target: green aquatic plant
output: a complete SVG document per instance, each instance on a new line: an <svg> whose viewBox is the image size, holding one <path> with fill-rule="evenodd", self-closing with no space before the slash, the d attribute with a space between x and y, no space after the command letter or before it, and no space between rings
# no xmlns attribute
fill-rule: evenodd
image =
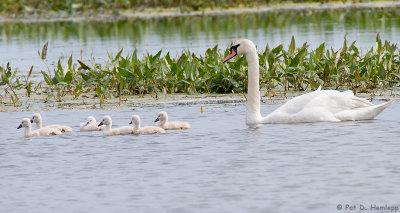
<svg viewBox="0 0 400 213"><path fill-rule="evenodd" d="M188 51L184 51L176 58L171 58L169 52L163 56L161 50L154 55L148 53L139 58L136 51L123 57L122 49L113 57L110 53L104 65L93 61L90 66L79 60L73 64L71 55L65 68L59 61L51 74L42 71L43 79L51 89L47 92L56 92L55 97L62 97L66 95L77 97L83 93L90 93L99 98L102 104L107 98L118 97L121 101L130 95L152 94L157 99L160 93L245 93L247 88L247 67L244 57L239 57L226 63L222 63L222 59L228 54L228 49L221 50L216 46L208 49L203 55L198 56ZM350 89L361 92L376 89L384 89L399 85L400 76L399 69L400 63L398 46L387 41L382 42L378 33L376 40L376 44L362 56L354 41L348 46L346 38L341 49L335 50L326 48L324 43L314 50L310 49L307 42L297 47L294 36L286 50L283 44L271 49L268 44L263 52L259 53L260 63L260 85L268 91L281 87L285 95L288 90L304 90L308 88L314 89L319 85L336 89Z"/></svg>
<svg viewBox="0 0 400 213"><path fill-rule="evenodd" d="M0 66L0 77L1 81L0 82L0 86L4 86L3 89L4 93L4 97L1 98L3 103L3 101L6 97L8 93L10 97L10 101L15 107L19 102L19 95L18 97L17 91L22 87L22 83L20 82L20 78L17 74L17 70L12 71L12 68L11 68L9 63L8 62L5 68L2 64L2 66Z"/></svg>
<svg viewBox="0 0 400 213"><path fill-rule="evenodd" d="M169 53L164 54L161 50L154 55L149 53L139 57L136 51L124 55L122 49L114 55L110 54L103 64L93 59L89 61L74 60L72 54L65 63L60 59L56 65L46 71L40 71L44 80L36 84L30 78L33 71L32 66L27 75L21 75L8 64L0 67L1 80L0 84L5 96L10 94L10 103L17 105L19 100L20 89L25 89L26 96L30 97L32 92L45 94L44 101L62 101L65 96L76 98L81 96L97 98L102 105L109 98L118 98L120 102L126 100L128 96L151 94L156 100L161 94L176 93L237 93L241 94L247 92L247 63L244 57L237 57L225 63L221 61L228 53L228 48L222 49L217 46L207 49L204 54L196 55L188 50L184 51L175 58L171 58ZM324 42L315 49L310 49L307 43L297 45L294 36L287 48L282 45L271 48L267 45L264 50L259 52L260 75L260 89L265 89L267 96L276 95L275 90L285 96L287 91L292 90L302 91L309 88L315 89L322 84L325 88L340 89L350 89L356 92L373 92L378 89L389 89L400 85L400 58L398 45L387 41L383 41L377 33L375 45L362 54L354 41L349 45L346 37L341 48L336 50L326 47Z"/></svg>
<svg viewBox="0 0 400 213"><path fill-rule="evenodd" d="M32 87L34 84L33 82L29 80L32 74L33 70L33 66L31 66L30 70L29 70L27 75L23 77L22 82L22 84L26 90L26 93L27 97L31 97L30 96L32 92Z"/></svg>

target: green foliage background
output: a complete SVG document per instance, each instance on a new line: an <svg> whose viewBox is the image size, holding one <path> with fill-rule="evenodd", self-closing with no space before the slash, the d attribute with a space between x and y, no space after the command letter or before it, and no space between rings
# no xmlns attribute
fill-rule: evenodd
<svg viewBox="0 0 400 213"><path fill-rule="evenodd" d="M218 7L222 8L243 6L248 7L264 5L290 3L313 3L350 2L354 3L361 2L376 2L380 0L341 0L337 1L329 0L252 0L81 0L49 0L45 1L39 0L0 0L0 13L13 14L34 12L41 13L51 11L59 11L76 12L89 10L104 11L113 11L123 9L159 8L163 8L178 7L184 10L195 10Z"/></svg>

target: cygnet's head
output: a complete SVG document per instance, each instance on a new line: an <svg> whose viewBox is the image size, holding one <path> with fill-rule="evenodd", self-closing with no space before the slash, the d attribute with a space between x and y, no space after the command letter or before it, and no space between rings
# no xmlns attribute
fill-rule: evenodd
<svg viewBox="0 0 400 213"><path fill-rule="evenodd" d="M23 120L22 118L21 124L16 128L19 129L23 127L26 127L24 128L31 126L31 122L29 118L24 118Z"/></svg>
<svg viewBox="0 0 400 213"><path fill-rule="evenodd" d="M40 114L39 113L35 113L32 117L30 121L32 123L39 123L42 119Z"/></svg>
<svg viewBox="0 0 400 213"><path fill-rule="evenodd" d="M130 123L128 124L133 124L138 125L140 122L140 117L137 115L133 115Z"/></svg>
<svg viewBox="0 0 400 213"><path fill-rule="evenodd" d="M157 119L153 122L155 122L162 121L160 122L166 121L168 120L168 116L166 112L164 111L160 111L162 112L159 112Z"/></svg>
<svg viewBox="0 0 400 213"><path fill-rule="evenodd" d="M230 49L230 51L229 55L222 61L225 62L231 59L237 55L241 55L246 54L250 52L255 51L256 53L256 48L253 42L247 39L240 39L233 43L233 44Z"/></svg>
<svg viewBox="0 0 400 213"><path fill-rule="evenodd" d="M96 120L93 116L89 116L87 119L87 124L91 124L96 122Z"/></svg>
<svg viewBox="0 0 400 213"><path fill-rule="evenodd" d="M92 116L90 116L87 118L87 122L83 125L86 126L91 125L92 123L92 125L96 123L96 119Z"/></svg>
<svg viewBox="0 0 400 213"><path fill-rule="evenodd" d="M100 122L98 126L107 125L111 125L112 123L111 117L109 116L104 116L102 120L102 122Z"/></svg>

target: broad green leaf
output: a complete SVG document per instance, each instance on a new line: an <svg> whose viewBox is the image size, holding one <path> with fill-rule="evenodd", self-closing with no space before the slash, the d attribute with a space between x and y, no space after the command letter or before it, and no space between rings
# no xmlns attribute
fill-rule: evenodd
<svg viewBox="0 0 400 213"><path fill-rule="evenodd" d="M89 82L90 76L84 73L80 73L82 77L83 80L87 82L88 80Z"/></svg>
<svg viewBox="0 0 400 213"><path fill-rule="evenodd" d="M122 76L126 78L134 78L135 76L132 72L124 68L120 67L118 67L118 71L120 74Z"/></svg>
<svg viewBox="0 0 400 213"><path fill-rule="evenodd" d="M42 74L46 83L50 86L53 85L53 82L49 75L45 72L43 71L41 71Z"/></svg>
<svg viewBox="0 0 400 213"><path fill-rule="evenodd" d="M90 67L83 63L82 61L78 60L77 60L80 65L82 69L86 70L90 70Z"/></svg>
<svg viewBox="0 0 400 213"><path fill-rule="evenodd" d="M354 74L355 80L358 82L362 81L361 80L360 76L358 71L355 71Z"/></svg>
<svg viewBox="0 0 400 213"><path fill-rule="evenodd" d="M72 73L69 71L68 71L65 76L63 80L64 80L64 82L68 83L68 84L72 82Z"/></svg>
<svg viewBox="0 0 400 213"><path fill-rule="evenodd" d="M71 69L72 67L72 54L71 54L68 61L68 68Z"/></svg>
<svg viewBox="0 0 400 213"><path fill-rule="evenodd" d="M114 59L114 61L117 61L117 58L118 60L121 55L123 50L123 47L116 55Z"/></svg>

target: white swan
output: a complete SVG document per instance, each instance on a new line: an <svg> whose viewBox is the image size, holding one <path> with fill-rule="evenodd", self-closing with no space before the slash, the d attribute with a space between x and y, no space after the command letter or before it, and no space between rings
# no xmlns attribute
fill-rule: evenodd
<svg viewBox="0 0 400 213"><path fill-rule="evenodd" d="M133 134L134 128L130 126L125 126L113 129L112 128L112 120L110 116L104 116L102 120L103 121L98 124L99 127L103 125L105 125L105 127L103 131L103 134L106 136L118 135L129 134Z"/></svg>
<svg viewBox="0 0 400 213"><path fill-rule="evenodd" d="M100 131L104 129L105 127L104 125L100 126L97 126L101 123L100 122L96 122L96 120L93 116L89 116L87 119L87 122L81 124L80 127L80 131Z"/></svg>
<svg viewBox="0 0 400 213"><path fill-rule="evenodd" d="M31 128L31 122L29 118L24 118L23 120L22 118L21 124L16 128L19 129L23 127L25 128L25 134L24 132L25 137L36 136L43 136L54 135L58 135L62 134L60 130L52 128L43 128L36 130L32 131Z"/></svg>
<svg viewBox="0 0 400 213"><path fill-rule="evenodd" d="M31 123L36 123L36 129L41 129L42 127L42 118L40 114L38 113L36 113L32 116ZM55 125L49 125L44 128L53 128L58 129L62 132L72 132L72 128L71 127L57 124L53 124Z"/></svg>
<svg viewBox="0 0 400 213"><path fill-rule="evenodd" d="M154 122L156 122L160 121L159 126L165 130L176 130L185 129L189 129L191 128L190 124L186 122L176 121L168 122L168 114L164 111L160 111L157 118Z"/></svg>
<svg viewBox="0 0 400 213"><path fill-rule="evenodd" d="M133 124L135 125L134 130L134 134L148 134L161 133L165 133L165 130L159 127L153 126L149 126L141 127L140 124L140 117L137 115L133 115L132 118L131 122L128 124Z"/></svg>
<svg viewBox="0 0 400 213"><path fill-rule="evenodd" d="M222 61L225 62L237 55L246 55L246 59L248 63L248 93L247 98L246 121L247 125L254 125L262 123L298 123L302 122L343 121L365 120L372 119L395 101L393 100L385 103L374 105L367 100L354 96L352 91L341 92L332 90L321 90L320 87L315 91L293 98L267 116L263 118L260 113L259 69L259 63L257 51L255 45L250 40L244 39L240 39L234 43L230 50L230 54Z"/></svg>

